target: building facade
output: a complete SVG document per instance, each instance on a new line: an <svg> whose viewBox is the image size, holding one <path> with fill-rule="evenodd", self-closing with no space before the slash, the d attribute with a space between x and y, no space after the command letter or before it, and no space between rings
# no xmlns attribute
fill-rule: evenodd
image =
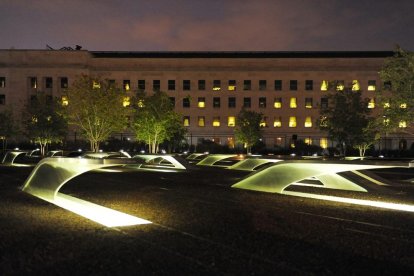
<svg viewBox="0 0 414 276"><path fill-rule="evenodd" d="M242 107L264 114L262 125L264 131L263 142L269 150L276 147L287 148L296 140L326 148L335 145L316 126L320 108L327 104L328 83L335 81L339 84L339 89L346 87L362 91L363 97L370 99L370 108L377 109L375 102L375 93L382 85L378 73L381 69L385 58L392 56L394 52L102 52L79 50L0 50L0 111L12 108L17 117L24 103L40 90L54 97L61 97L63 91L81 74L95 75L112 80L132 95L134 91L143 90L149 94L158 91L165 91L174 102L176 111L183 115L183 125L188 128L188 143L194 145L206 138L222 145L235 146L234 130L237 115ZM401 146L401 135L396 134L381 143L379 147L395 148ZM122 133L121 137L134 137L128 133Z"/></svg>

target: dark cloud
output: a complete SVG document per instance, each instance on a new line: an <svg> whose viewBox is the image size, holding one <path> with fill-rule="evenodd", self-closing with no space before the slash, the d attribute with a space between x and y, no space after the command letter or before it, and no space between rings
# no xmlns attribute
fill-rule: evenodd
<svg viewBox="0 0 414 276"><path fill-rule="evenodd" d="M0 0L2 7L0 11L0 48L6 49L12 47L19 48L42 49L48 44L57 48L79 44L90 50L123 50L127 51L154 50L210 50L246 51L331 50L391 50L397 43L406 49L414 50L414 18L411 14L414 4L411 0L361 0L357 1L325 0L292 0L288 1L268 0L179 0L175 1L167 0L125 0L121 1L99 0L75 0L69 1L57 0L53 1L45 0L26 1L20 0Z"/></svg>

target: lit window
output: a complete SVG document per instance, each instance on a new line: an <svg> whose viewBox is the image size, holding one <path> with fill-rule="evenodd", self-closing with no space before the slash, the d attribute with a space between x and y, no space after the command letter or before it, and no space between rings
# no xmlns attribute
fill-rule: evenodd
<svg viewBox="0 0 414 276"><path fill-rule="evenodd" d="M99 89L101 86L99 82L95 81L93 81L92 85L93 89Z"/></svg>
<svg viewBox="0 0 414 276"><path fill-rule="evenodd" d="M274 108L278 109L282 107L282 98L275 98L274 101Z"/></svg>
<svg viewBox="0 0 414 276"><path fill-rule="evenodd" d="M389 102L385 102L384 104L384 108L389 108L390 107L390 103Z"/></svg>
<svg viewBox="0 0 414 276"><path fill-rule="evenodd" d="M199 116L198 119L198 126L200 127L204 127L205 125L205 117L203 116Z"/></svg>
<svg viewBox="0 0 414 276"><path fill-rule="evenodd" d="M320 90L323 91L327 91L328 89L328 81L326 80L322 80L321 85L321 86Z"/></svg>
<svg viewBox="0 0 414 276"><path fill-rule="evenodd" d="M216 91L220 91L221 89L221 81L219 80L214 80L213 83L213 90Z"/></svg>
<svg viewBox="0 0 414 276"><path fill-rule="evenodd" d="M368 108L371 109L375 108L375 99L373 98L369 100L368 104Z"/></svg>
<svg viewBox="0 0 414 276"><path fill-rule="evenodd" d="M320 126L323 127L327 127L328 125L328 121L326 116L321 116L320 119Z"/></svg>
<svg viewBox="0 0 414 276"><path fill-rule="evenodd" d="M399 128L406 128L407 126L407 125L406 121L402 120L399 122Z"/></svg>
<svg viewBox="0 0 414 276"><path fill-rule="evenodd" d="M290 97L290 108L297 108L297 102L296 97L292 97L291 99Z"/></svg>
<svg viewBox="0 0 414 276"><path fill-rule="evenodd" d="M227 144L229 148L234 148L235 146L234 138L232 137L228 137L227 140Z"/></svg>
<svg viewBox="0 0 414 276"><path fill-rule="evenodd" d="M360 89L360 85L358 80L353 80L352 83L352 91L359 91Z"/></svg>
<svg viewBox="0 0 414 276"><path fill-rule="evenodd" d="M326 138L321 138L320 141L320 147L324 149L326 149L328 146L328 139Z"/></svg>
<svg viewBox="0 0 414 276"><path fill-rule="evenodd" d="M229 116L228 119L228 126L230 127L234 127L235 125L235 117L233 116Z"/></svg>
<svg viewBox="0 0 414 276"><path fill-rule="evenodd" d="M310 138L305 138L304 141L305 144L308 145L312 145L312 139Z"/></svg>
<svg viewBox="0 0 414 276"><path fill-rule="evenodd" d="M374 80L369 80L368 83L368 91L375 91L376 89L376 81Z"/></svg>
<svg viewBox="0 0 414 276"><path fill-rule="evenodd" d="M213 125L212 123L213 127L219 127L220 125L220 117L213 117Z"/></svg>
<svg viewBox="0 0 414 276"><path fill-rule="evenodd" d="M203 97L199 97L198 100L198 107L200 108L204 108L205 106L205 98Z"/></svg>
<svg viewBox="0 0 414 276"><path fill-rule="evenodd" d="M4 77L0 77L0 88L2 88L6 87L6 78Z"/></svg>
<svg viewBox="0 0 414 276"><path fill-rule="evenodd" d="M190 126L190 117L188 116L184 116L183 119L183 126L187 127Z"/></svg>
<svg viewBox="0 0 414 276"><path fill-rule="evenodd" d="M276 127L280 127L282 126L281 117L275 117L274 119L273 126Z"/></svg>
<svg viewBox="0 0 414 276"><path fill-rule="evenodd" d="M338 91L343 91L345 86L344 85L344 81L342 80L338 81L337 80L336 89Z"/></svg>
<svg viewBox="0 0 414 276"><path fill-rule="evenodd" d="M292 128L296 127L297 123L296 122L296 118L295 116L291 116L290 118L289 116L289 127Z"/></svg>
<svg viewBox="0 0 414 276"><path fill-rule="evenodd" d="M406 103L402 103L401 105L400 103L400 108L404 109L407 108L407 104Z"/></svg>
<svg viewBox="0 0 414 276"><path fill-rule="evenodd" d="M283 138L281 137L276 137L275 140L275 146L282 146L283 144Z"/></svg>
<svg viewBox="0 0 414 276"><path fill-rule="evenodd" d="M129 91L130 89L130 80L124 80L123 83L123 88L125 91Z"/></svg>
<svg viewBox="0 0 414 276"><path fill-rule="evenodd" d="M228 90L231 91L235 91L236 89L236 81L234 80L229 80L228 83Z"/></svg>
<svg viewBox="0 0 414 276"><path fill-rule="evenodd" d="M143 108L144 106L144 100L140 99L139 101L138 99L137 105L139 108Z"/></svg>
<svg viewBox="0 0 414 276"><path fill-rule="evenodd" d="M312 118L309 116L308 115L305 119L304 127L308 128L312 127Z"/></svg>
<svg viewBox="0 0 414 276"><path fill-rule="evenodd" d="M30 88L35 89L37 89L37 77L32 77L28 78L30 79Z"/></svg>
<svg viewBox="0 0 414 276"><path fill-rule="evenodd" d="M313 98L305 98L305 108L310 109L313 107Z"/></svg>
<svg viewBox="0 0 414 276"><path fill-rule="evenodd" d="M390 119L389 118L385 118L383 121L383 124L386 126L388 126L390 122Z"/></svg>
<svg viewBox="0 0 414 276"><path fill-rule="evenodd" d="M62 106L67 106L69 102L67 96L62 96L61 101Z"/></svg>
<svg viewBox="0 0 414 276"><path fill-rule="evenodd" d="M263 118L260 123L259 126L262 127L267 127L267 123L266 120L267 122L267 117L263 117Z"/></svg>
<svg viewBox="0 0 414 276"><path fill-rule="evenodd" d="M123 106L126 107L130 105L130 97L124 97L123 102Z"/></svg>

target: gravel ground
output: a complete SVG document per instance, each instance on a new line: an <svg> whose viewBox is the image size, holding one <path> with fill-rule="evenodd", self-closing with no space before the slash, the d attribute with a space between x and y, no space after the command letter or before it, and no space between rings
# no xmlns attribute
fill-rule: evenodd
<svg viewBox="0 0 414 276"><path fill-rule="evenodd" d="M112 275L117 274L152 275L205 275L348 274L411 275L414 271L414 214L380 209L236 189L230 187L247 173L214 168L198 168L180 173L168 173L126 170L122 173L90 172L73 179L63 187L61 192L152 221L153 224L113 228L107 228L22 192L18 188L28 176L32 168L16 167L0 167L0 275L50 274L57 275L80 274Z"/></svg>

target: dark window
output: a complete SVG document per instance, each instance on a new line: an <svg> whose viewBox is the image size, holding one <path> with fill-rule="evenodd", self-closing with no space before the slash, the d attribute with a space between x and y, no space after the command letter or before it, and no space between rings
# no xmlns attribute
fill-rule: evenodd
<svg viewBox="0 0 414 276"><path fill-rule="evenodd" d="M183 107L185 108L189 108L190 106L190 98L184 98L183 101Z"/></svg>
<svg viewBox="0 0 414 276"><path fill-rule="evenodd" d="M267 81L265 80L259 80L259 90L266 90L267 88Z"/></svg>
<svg viewBox="0 0 414 276"><path fill-rule="evenodd" d="M259 108L266 108L266 97L260 97L259 100Z"/></svg>
<svg viewBox="0 0 414 276"><path fill-rule="evenodd" d="M205 84L205 80L198 80L198 90L205 90L206 88Z"/></svg>
<svg viewBox="0 0 414 276"><path fill-rule="evenodd" d="M298 89L298 84L297 80L290 80L290 90L295 91Z"/></svg>
<svg viewBox="0 0 414 276"><path fill-rule="evenodd" d="M0 105L5 105L6 99L5 95L4 94L0 94Z"/></svg>
<svg viewBox="0 0 414 276"><path fill-rule="evenodd" d="M168 90L175 90L175 80L168 80Z"/></svg>
<svg viewBox="0 0 414 276"><path fill-rule="evenodd" d="M114 79L110 79L109 82L109 86L111 87L115 87L116 81Z"/></svg>
<svg viewBox="0 0 414 276"><path fill-rule="evenodd" d="M321 108L328 108L328 98L324 97L322 97L321 100Z"/></svg>
<svg viewBox="0 0 414 276"><path fill-rule="evenodd" d="M213 90L221 90L221 81L219 80L213 80Z"/></svg>
<svg viewBox="0 0 414 276"><path fill-rule="evenodd" d="M2 88L6 87L6 78L4 77L0 77L0 88Z"/></svg>
<svg viewBox="0 0 414 276"><path fill-rule="evenodd" d="M160 80L153 80L153 91L160 91Z"/></svg>
<svg viewBox="0 0 414 276"><path fill-rule="evenodd" d="M35 77L30 77L30 88L35 89L37 89L37 78Z"/></svg>
<svg viewBox="0 0 414 276"><path fill-rule="evenodd" d="M68 78L66 77L61 77L60 80L60 87L63 88L68 88Z"/></svg>
<svg viewBox="0 0 414 276"><path fill-rule="evenodd" d="M123 88L125 91L129 91L130 89L130 80L123 80Z"/></svg>
<svg viewBox="0 0 414 276"><path fill-rule="evenodd" d="M252 107L251 106L251 98L249 97L244 97L243 102L243 107L248 108Z"/></svg>
<svg viewBox="0 0 414 276"><path fill-rule="evenodd" d="M138 90L143 91L146 89L145 86L145 80L138 80Z"/></svg>
<svg viewBox="0 0 414 276"><path fill-rule="evenodd" d="M236 98L234 97L229 97L228 100L228 107L231 108L235 108L236 106Z"/></svg>
<svg viewBox="0 0 414 276"><path fill-rule="evenodd" d="M228 83L228 90L231 91L235 91L236 89L236 80L229 80Z"/></svg>
<svg viewBox="0 0 414 276"><path fill-rule="evenodd" d="M191 84L190 80L183 80L183 90L191 90Z"/></svg>
<svg viewBox="0 0 414 276"><path fill-rule="evenodd" d="M175 97L169 97L170 102L173 108L174 106L175 108Z"/></svg>
<svg viewBox="0 0 414 276"><path fill-rule="evenodd" d="M391 85L392 87L391 82L392 81L385 81L383 84L383 86L385 90L391 90Z"/></svg>
<svg viewBox="0 0 414 276"><path fill-rule="evenodd" d="M244 82L243 89L246 90L251 90L251 80L244 80Z"/></svg>
<svg viewBox="0 0 414 276"><path fill-rule="evenodd" d="M313 90L313 80L306 80L305 83L305 90L309 91Z"/></svg>
<svg viewBox="0 0 414 276"><path fill-rule="evenodd" d="M313 99L311 98L305 98L305 108L308 108L309 109L313 107Z"/></svg>
<svg viewBox="0 0 414 276"><path fill-rule="evenodd" d="M282 80L275 80L274 83L274 90L279 91L283 90L282 89Z"/></svg>
<svg viewBox="0 0 414 276"><path fill-rule="evenodd" d="M46 77L45 80L45 88L53 88L53 79L50 77Z"/></svg>
<svg viewBox="0 0 414 276"><path fill-rule="evenodd" d="M214 97L213 100L213 107L216 108L220 108L220 97Z"/></svg>

